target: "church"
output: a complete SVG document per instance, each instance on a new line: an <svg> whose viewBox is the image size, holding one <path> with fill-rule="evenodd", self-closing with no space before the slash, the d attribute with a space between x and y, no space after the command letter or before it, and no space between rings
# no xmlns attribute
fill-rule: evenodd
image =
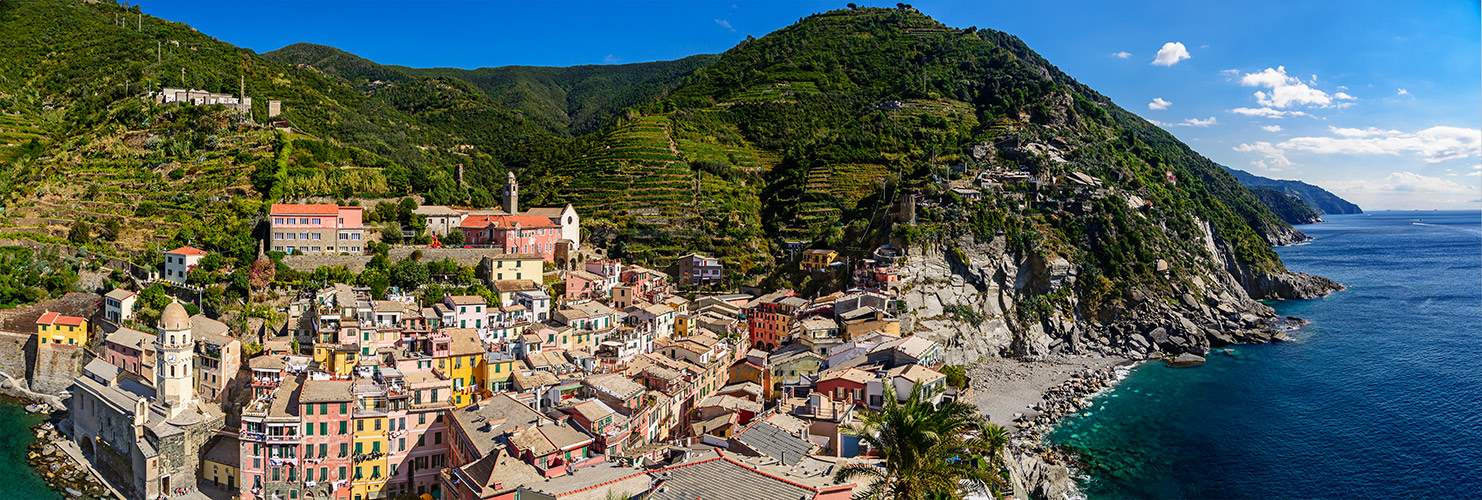
<svg viewBox="0 0 1482 500"><path fill-rule="evenodd" d="M73 381L70 414L73 438L86 456L110 481L132 499L140 500L171 496L174 489L195 486L202 450L225 421L219 406L197 400L192 375L195 348L190 317L180 303L172 302L162 310L158 335L153 346L156 354L152 380L144 379L99 359L92 360Z"/></svg>

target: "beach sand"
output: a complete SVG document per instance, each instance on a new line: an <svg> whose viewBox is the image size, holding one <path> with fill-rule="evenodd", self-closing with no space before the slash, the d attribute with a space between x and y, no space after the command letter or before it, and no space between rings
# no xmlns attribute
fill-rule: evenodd
<svg viewBox="0 0 1482 500"><path fill-rule="evenodd" d="M1014 414L1029 412L1031 407L1040 402L1047 390L1069 379L1074 374L1090 369L1106 368L1129 362L1126 358L1091 355L1081 356L1054 356L1038 361L1022 361L1000 358L988 358L971 365L967 371L972 383L973 402L984 416L991 422L1012 429Z"/></svg>

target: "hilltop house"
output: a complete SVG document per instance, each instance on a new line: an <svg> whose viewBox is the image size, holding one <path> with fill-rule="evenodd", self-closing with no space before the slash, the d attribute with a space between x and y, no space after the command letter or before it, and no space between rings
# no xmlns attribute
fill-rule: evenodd
<svg viewBox="0 0 1482 500"><path fill-rule="evenodd" d="M164 280L181 283L185 283L189 272L199 264L206 254L203 250L188 246L184 246L165 253Z"/></svg>

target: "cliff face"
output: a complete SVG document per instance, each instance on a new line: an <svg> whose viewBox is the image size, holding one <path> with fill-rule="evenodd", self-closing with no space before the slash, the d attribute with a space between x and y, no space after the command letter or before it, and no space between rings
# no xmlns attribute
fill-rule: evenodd
<svg viewBox="0 0 1482 500"><path fill-rule="evenodd" d="M1302 273L1265 273L1240 265L1227 242L1201 220L1202 252L1166 258L1198 260L1200 272L1165 271L1163 286L1131 285L1113 291L1114 299L1098 298L1094 311L1079 294L1082 266L1059 257L1019 256L1008 250L1002 237L981 244L970 237L959 238L951 248L940 245L914 247L902 267L903 285L900 292L907 308L902 328L947 344L948 363L969 363L987 356L1041 356L1064 353L1102 353L1140 359L1190 353L1204 355L1210 348L1236 343L1261 343L1285 338L1279 328L1285 321L1255 299L1306 298L1324 295L1342 287L1331 280Z"/></svg>

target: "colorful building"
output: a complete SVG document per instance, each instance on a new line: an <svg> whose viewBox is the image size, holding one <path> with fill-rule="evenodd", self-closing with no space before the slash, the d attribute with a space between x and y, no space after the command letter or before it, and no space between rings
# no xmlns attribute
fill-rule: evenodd
<svg viewBox="0 0 1482 500"><path fill-rule="evenodd" d="M47 311L36 320L38 345L85 346L88 339L88 323L85 318L63 315L59 313Z"/></svg>

